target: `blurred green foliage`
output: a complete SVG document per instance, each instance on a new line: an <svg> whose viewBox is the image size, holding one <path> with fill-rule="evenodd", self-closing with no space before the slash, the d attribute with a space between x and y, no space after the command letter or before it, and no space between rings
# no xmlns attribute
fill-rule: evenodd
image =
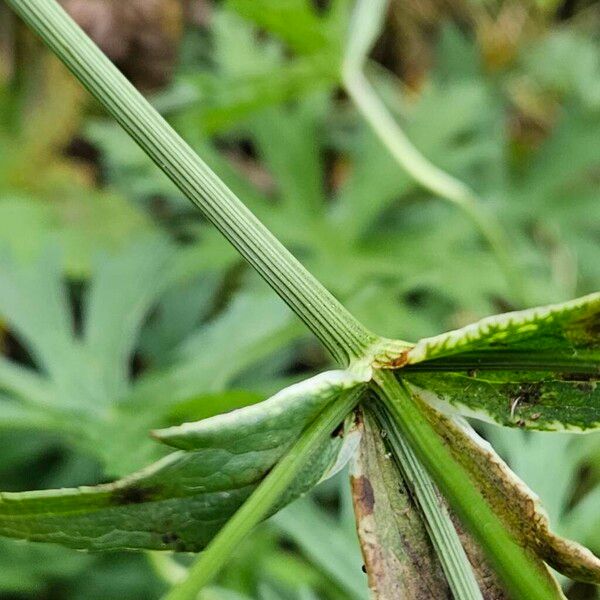
<svg viewBox="0 0 600 600"><path fill-rule="evenodd" d="M327 366L327 357L293 317L120 129L97 110L59 65L26 37L7 58L14 68L0 86L0 418L0 490L20 490L95 483L132 471L161 451L147 436L148 429L196 419L258 401L290 382ZM339 90L339 71L350 7L348 0L336 0L317 10L309 0L233 0L213 6L210 23L187 27L176 78L152 100L206 161L301 260L370 328L387 336L413 340L516 306L492 255L462 213L422 190L398 167ZM469 23L436 22L433 66L417 89L374 62L368 73L415 145L436 164L469 183L506 227L531 305L565 300L600 288L600 15L594 7L563 21L558 4L524 8L529 26L498 69L479 18L486 9L502 41L502 3L466 4ZM205 600L367 598L346 482L341 475L280 513L245 542L215 585L201 594ZM158 598L178 570L172 557L137 554L84 555L57 547L0 541L0 597L63 598ZM528 434L485 427L485 433L545 503L557 530L600 552L600 436ZM571 589L572 598L595 598L592 589Z"/></svg>

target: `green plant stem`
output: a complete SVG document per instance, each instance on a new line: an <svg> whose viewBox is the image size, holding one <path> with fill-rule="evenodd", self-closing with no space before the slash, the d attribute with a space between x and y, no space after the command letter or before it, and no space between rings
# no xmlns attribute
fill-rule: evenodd
<svg viewBox="0 0 600 600"><path fill-rule="evenodd" d="M449 450L423 414L409 393L396 379L392 371L377 371L374 380L377 384L376 391L407 443L415 452L418 458L433 477L440 489L458 515L484 549L492 564L506 586L511 597L532 600L549 600L563 598L559 590L539 574L538 568L525 550L515 541L475 486L468 472L454 458Z"/></svg>
<svg viewBox="0 0 600 600"><path fill-rule="evenodd" d="M476 227L493 252L516 302L521 305L526 305L524 284L509 252L509 241L500 223L492 214L484 212L482 204L473 190L464 183L435 166L413 145L366 78L363 71L369 51L381 29L389 0L358 0L353 17L348 47L343 66L342 79L346 90L361 114L398 164L422 186L438 196L459 206Z"/></svg>
<svg viewBox="0 0 600 600"><path fill-rule="evenodd" d="M54 0L7 0L8 5L39 35L98 101L120 124L177 186L225 236L320 340L339 363L346 365L361 354L378 339L362 326L290 253L242 203L232 192L114 66L90 39Z"/></svg>
<svg viewBox="0 0 600 600"><path fill-rule="evenodd" d="M366 329L329 293L304 268L249 211L118 71L54 0L5 0L58 56L95 97L181 190L227 238L305 323L339 362L344 364L367 355L378 339ZM454 459L415 403L389 372L378 371L376 376L377 390L406 440L411 445L452 505L486 550L515 598L547 600L557 597L556 590L549 588L548 582L539 577L527 554L517 545L476 489L465 470ZM307 454L316 437L309 443L303 435L304 446L295 448L257 489L252 497L223 529L209 548L192 569L188 580L174 591L170 599L192 598L199 580L201 585L216 572L229 552L253 523L259 520L288 476L286 471L302 453ZM342 412L340 403L333 404L330 409L337 419L358 400L345 398L348 403ZM318 435L312 428L305 435ZM319 434L326 435L324 428Z"/></svg>
<svg viewBox="0 0 600 600"><path fill-rule="evenodd" d="M288 452L259 485L248 499L219 532L191 568L186 579L175 587L165 596L163 600L194 600L200 589L213 579L240 543L253 528L267 516L302 469L315 450L320 448L330 434L357 404L363 390L355 389L343 394L328 406L304 432Z"/></svg>
<svg viewBox="0 0 600 600"><path fill-rule="evenodd" d="M381 403L370 408L379 424L386 433L386 440L408 485L422 512L428 532L449 584L455 600L484 600L473 571L450 516L429 476L399 431L395 423Z"/></svg>

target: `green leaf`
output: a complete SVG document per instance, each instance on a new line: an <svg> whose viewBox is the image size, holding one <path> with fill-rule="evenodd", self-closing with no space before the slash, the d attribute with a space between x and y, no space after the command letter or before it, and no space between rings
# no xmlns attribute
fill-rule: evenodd
<svg viewBox="0 0 600 600"><path fill-rule="evenodd" d="M366 379L366 374L346 371L330 371L285 389L265 402L199 422L156 432L156 436L170 444L195 449L173 453L149 467L119 481L94 487L19 493L5 493L0 496L0 534L37 541L57 542L70 547L99 550L116 549L167 549L181 551L197 551L202 549L248 497L300 434L330 402L344 390L357 386ZM311 488L333 467L344 443L338 436L332 436L315 455L317 459L305 467L301 475L288 490L280 506Z"/></svg>
<svg viewBox="0 0 600 600"><path fill-rule="evenodd" d="M0 356L0 391L5 394L3 429L55 430L71 445L100 460L107 474L115 477L135 470L159 457L161 448L148 438L147 430L182 422L187 413L191 421L235 406L228 397L220 398L228 385L246 383L251 402L264 399L273 389L257 390L253 368L275 356L279 369L289 358L278 356L283 347L302 333L300 326L292 321L290 312L280 300L264 293L248 292L238 295L211 320L202 322L202 302L207 308L211 299L191 286L210 267L195 259L196 250L179 250L157 235L132 240L120 253L95 256L90 279L77 288L82 317L77 331L72 324L72 304L63 278L62 247L48 246L37 261L0 253L0 317L9 331L18 338L33 364L27 366ZM161 316L163 332L179 332L175 340L155 338L153 352L148 355L140 339L151 313L155 327ZM192 315L164 304L165 293L177 291L195 308ZM132 357L139 357L145 366L141 374L131 375ZM256 329L256 321L264 322L264 327Z"/></svg>
<svg viewBox="0 0 600 600"><path fill-rule="evenodd" d="M454 410L465 416L475 418L505 426L544 431L573 431L588 432L600 427L600 391L595 382L583 378L571 380L568 374L564 375L566 381L549 379L554 375L547 372L489 371L481 370L472 375L457 373L407 373L405 379L411 388L439 410Z"/></svg>
<svg viewBox="0 0 600 600"><path fill-rule="evenodd" d="M333 397L343 390L353 387L362 381L368 380L364 373L355 375L347 371L329 371L289 387L269 399L254 405L209 419L181 425L154 432L154 436L163 442L174 447L186 450L200 450L213 447L215 443L227 447L231 453L260 452L274 451L276 453L289 442L289 438L298 435L305 425L313 419Z"/></svg>
<svg viewBox="0 0 600 600"><path fill-rule="evenodd" d="M600 374L600 294L596 293L570 302L490 317L465 328L422 340L406 353L407 366L400 374L419 395L442 410L453 409L464 415L508 426L544 430L588 431L600 426L600 388L596 385Z"/></svg>
<svg viewBox="0 0 600 600"><path fill-rule="evenodd" d="M523 365L530 368L547 366L549 357L572 356L575 364L582 363L581 369L591 369L592 373L597 373L598 369L588 365L583 359L597 360L600 355L599 347L600 293L595 293L564 303L550 305L488 317L466 327L421 340L407 354L407 364L414 364L473 351L481 352L481 363L497 365L496 351L507 352L504 365L515 366ZM519 360L527 361L520 364Z"/></svg>
<svg viewBox="0 0 600 600"><path fill-rule="evenodd" d="M301 54L312 54L317 52L329 54L333 58L341 57L341 50L347 23L347 8L348 4L346 0L337 0L331 3L326 12L321 15L309 0L229 0L227 6L235 10L241 15L284 40L292 49Z"/></svg>
<svg viewBox="0 0 600 600"><path fill-rule="evenodd" d="M264 108L290 101L316 89L333 87L338 79L338 73L331 61L320 55L301 56L286 59L281 44L271 39L260 39L253 24L227 11L219 11L215 16L213 27L215 68L197 73L184 75L175 90L169 90L154 100L159 109L177 109L177 98L185 93L189 107L177 123L187 130L201 128L203 132L212 132L222 129L230 129L235 123Z"/></svg>
<svg viewBox="0 0 600 600"><path fill-rule="evenodd" d="M33 258L52 241L60 240L63 251L62 259L69 274L78 277L89 275L92 258L101 250L117 250L125 247L132 234L139 235L144 232L150 234L153 230L152 224L140 210L116 193L86 187L54 199L31 199L27 197L6 197L6 192L0 203L0 238L2 246L9 248L19 260Z"/></svg>

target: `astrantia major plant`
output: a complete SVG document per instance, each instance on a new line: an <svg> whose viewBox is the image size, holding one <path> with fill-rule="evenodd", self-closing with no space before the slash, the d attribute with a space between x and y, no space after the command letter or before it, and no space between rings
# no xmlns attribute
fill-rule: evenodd
<svg viewBox="0 0 600 600"><path fill-rule="evenodd" d="M462 329L412 343L380 337L366 329L280 244L113 66L53 0L8 0L8 4L21 16L180 189L227 238L323 344L341 367L289 387L264 402L219 416L154 432L155 438L177 450L148 467L115 482L94 487L4 494L0 497L0 534L37 541L50 541L81 549L146 549L202 552L185 580L167 594L171 600L195 598L200 588L212 579L242 538L259 522L325 478L352 456L352 483L359 535L372 589L380 598L443 597L449 587L456 598L503 597L543 599L564 597L547 564L575 579L600 583L600 561L587 549L553 534L534 496L460 416L478 417L500 425L531 429L591 431L600 424L600 293L570 302L488 318ZM456 524L454 512L469 533ZM485 565L488 560L498 580Z"/></svg>

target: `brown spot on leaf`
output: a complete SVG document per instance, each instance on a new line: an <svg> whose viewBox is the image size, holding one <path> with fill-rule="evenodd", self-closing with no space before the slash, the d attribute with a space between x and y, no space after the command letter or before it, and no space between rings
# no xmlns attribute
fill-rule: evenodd
<svg viewBox="0 0 600 600"><path fill-rule="evenodd" d="M521 384L519 387L519 391L520 401L525 403L534 404L540 399L541 393L541 385L538 382L532 383Z"/></svg>
<svg viewBox="0 0 600 600"><path fill-rule="evenodd" d="M361 506L363 510L363 514L367 515L372 514L375 501L373 488L369 480L366 476L363 475L359 477L353 477L352 484L355 498Z"/></svg>
<svg viewBox="0 0 600 600"><path fill-rule="evenodd" d="M338 426L332 431L331 436L331 438L335 438L338 437L343 438L344 434L344 422L342 422L338 424Z"/></svg>
<svg viewBox="0 0 600 600"><path fill-rule="evenodd" d="M590 381L579 381L574 384L575 388L579 391L583 393L590 393L594 391L595 387L595 383Z"/></svg>
<svg viewBox="0 0 600 600"><path fill-rule="evenodd" d="M589 373L578 373L566 372L568 373L563 373L558 376L564 381L585 382L593 382L598 379L598 375Z"/></svg>
<svg viewBox="0 0 600 600"><path fill-rule="evenodd" d="M585 329L587 334L595 341L599 340L600 336L600 313L596 313L590 318L585 320Z"/></svg>
<svg viewBox="0 0 600 600"><path fill-rule="evenodd" d="M141 504L146 502L150 502L156 499L159 489L155 487L149 487L145 488L139 486L132 485L115 490L111 499L114 504L119 505Z"/></svg>
<svg viewBox="0 0 600 600"><path fill-rule="evenodd" d="M187 546L187 544L181 540L179 540L175 543L175 548L173 549L177 552L189 552L196 551L198 550Z"/></svg>
<svg viewBox="0 0 600 600"><path fill-rule="evenodd" d="M169 533L166 533L161 536L161 540L164 544L169 545L178 542L180 538L179 537L176 533L172 532L167 532Z"/></svg>
<svg viewBox="0 0 600 600"><path fill-rule="evenodd" d="M392 354L391 353L387 353L382 356L377 357L373 363L376 368L387 369L399 369L407 364L410 350L406 349L400 352Z"/></svg>

